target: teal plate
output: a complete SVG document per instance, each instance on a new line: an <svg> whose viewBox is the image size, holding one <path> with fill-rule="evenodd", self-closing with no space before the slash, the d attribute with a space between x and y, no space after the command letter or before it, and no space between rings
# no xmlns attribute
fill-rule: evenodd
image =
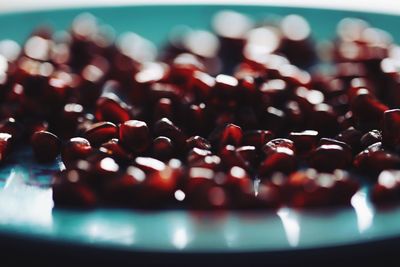
<svg viewBox="0 0 400 267"><path fill-rule="evenodd" d="M29 151L23 151L15 154L7 165L0 168L0 233L8 236L95 248L137 252L190 254L195 253L215 253L299 251L357 245L400 237L400 208L394 208L388 211L376 211L368 201L364 191L359 191L352 200L352 206L342 208L298 211L282 207L279 211L251 212L196 213L185 211L144 211L97 209L88 211L60 210L53 207L52 190L48 187L51 171L59 168L59 164L47 165L38 165L33 162ZM294 13L302 15L308 19L312 27L314 36L318 40L331 39L334 35L337 22L344 17L356 17L364 19L373 25L384 29L393 34L395 41L400 39L399 17L392 15L330 10L259 6L225 6L195 5L187 6L178 5L174 6L138 6L57 10L4 14L0 15L0 38L10 38L21 42L34 27L41 24L49 24L56 29L65 29L75 16L83 12L90 12L104 22L112 25L118 33L131 30L159 44L166 40L168 31L175 25L185 24L193 28L208 29L211 16L218 11L226 8L244 13L256 18Z"/></svg>

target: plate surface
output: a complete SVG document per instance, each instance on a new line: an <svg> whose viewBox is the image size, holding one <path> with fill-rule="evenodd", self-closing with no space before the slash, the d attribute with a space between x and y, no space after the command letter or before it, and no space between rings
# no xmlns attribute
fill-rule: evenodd
<svg viewBox="0 0 400 267"><path fill-rule="evenodd" d="M394 208L389 211L375 211L366 198L365 192L360 192L353 198L352 206L347 208L299 211L284 208L276 212L226 212L221 214L174 211L144 212L125 210L112 210L100 209L89 211L58 210L53 208L52 191L47 187L51 171L59 168L59 164L47 165L37 165L32 160L29 151L23 151L14 155L8 164L0 169L0 233L22 237L96 247L119 249L132 251L205 253L212 252L266 252L335 247L344 245L361 244L369 241L400 237L400 208ZM57 29L64 29L69 26L75 16L83 12L90 12L104 22L113 26L117 33L131 30L159 44L165 41L168 32L173 26L184 24L194 28L205 29L209 28L210 18L218 11L226 8L239 11L256 18L296 13L305 16L312 26L314 37L318 40L331 39L334 35L337 22L344 17L358 17L366 20L374 26L382 28L390 32L397 41L400 37L400 30L397 16L390 15L330 10L259 6L131 6L125 7L76 9L6 14L0 15L0 39L9 38L22 42L35 26L46 23Z"/></svg>

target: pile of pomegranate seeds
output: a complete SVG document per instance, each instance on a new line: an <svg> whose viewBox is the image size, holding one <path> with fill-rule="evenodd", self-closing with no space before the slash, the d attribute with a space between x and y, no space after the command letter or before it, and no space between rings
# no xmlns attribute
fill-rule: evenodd
<svg viewBox="0 0 400 267"><path fill-rule="evenodd" d="M223 10L213 20L213 32L198 30L174 31L174 37L158 53L151 42L134 33L126 33L117 38L93 17L87 14L77 17L68 32L56 33L42 27L31 34L22 47L10 40L0 41L0 162L5 165L10 152L30 143L38 163L54 162L60 156L66 168L54 174L53 195L56 206L90 207L100 205L139 208L238 209L268 209L282 206L307 207L346 205L363 184L369 184L371 198L376 204L400 201L400 167L400 53L389 34L358 19L344 19L338 25L337 37L328 45L315 46L308 23L300 16L290 15L273 22L254 22L243 14Z"/></svg>

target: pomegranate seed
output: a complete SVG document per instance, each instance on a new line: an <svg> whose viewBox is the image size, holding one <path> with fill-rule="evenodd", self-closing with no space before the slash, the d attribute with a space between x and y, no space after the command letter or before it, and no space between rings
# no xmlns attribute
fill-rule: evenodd
<svg viewBox="0 0 400 267"><path fill-rule="evenodd" d="M280 172L288 174L296 170L297 166L297 161L295 156L294 151L286 147L277 147L275 151L267 154L267 157L262 161L260 166L258 172L261 177L267 177L275 172Z"/></svg>
<svg viewBox="0 0 400 267"><path fill-rule="evenodd" d="M164 170L166 166L163 162L158 160L154 158L148 157L137 157L134 161L134 165L139 168L143 170L146 174L158 171L160 171Z"/></svg>
<svg viewBox="0 0 400 267"><path fill-rule="evenodd" d="M198 159L200 160L190 162L189 166L192 167L197 167L211 169L215 171L219 170L221 167L221 158L215 155L209 155Z"/></svg>
<svg viewBox="0 0 400 267"><path fill-rule="evenodd" d="M230 169L229 168L234 166L238 166L244 169L248 169L249 167L249 163L244 160L237 152L234 146L230 145L226 145L228 146L223 147L220 152L219 155L222 160L222 162L226 169Z"/></svg>
<svg viewBox="0 0 400 267"><path fill-rule="evenodd" d="M299 132L293 132L289 134L289 138L293 141L296 152L300 157L308 157L314 148L316 147L318 139L318 132L313 130L305 130L307 131Z"/></svg>
<svg viewBox="0 0 400 267"><path fill-rule="evenodd" d="M131 161L132 157L130 153L126 151L120 143L118 139L114 138L107 142L102 144L99 149L100 151L105 153L120 163L127 163Z"/></svg>
<svg viewBox="0 0 400 267"><path fill-rule="evenodd" d="M74 137L69 140L64 146L61 153L62 160L67 167L73 163L75 161L79 159L84 159L89 156L92 152L93 151L91 146L88 140L84 138L80 137Z"/></svg>
<svg viewBox="0 0 400 267"><path fill-rule="evenodd" d="M243 136L242 144L244 145L253 146L257 148L258 149L265 145L268 142L273 138L273 135L271 131L265 130L254 130L250 131L246 131Z"/></svg>
<svg viewBox="0 0 400 267"><path fill-rule="evenodd" d="M188 203L191 208L196 209L218 209L225 208L228 204L228 197L226 191L222 187L217 185L214 180L215 172L211 170L206 168L197 167L193 167L188 170L188 179L185 188Z"/></svg>
<svg viewBox="0 0 400 267"><path fill-rule="evenodd" d="M106 157L100 156L100 158L95 158L94 163L90 173L89 181L88 182L94 187L100 187L103 182L104 184L104 181L118 177L120 172L120 167L116 161L110 157Z"/></svg>
<svg viewBox="0 0 400 267"><path fill-rule="evenodd" d="M110 122L99 122L92 125L88 128L84 134L84 135L90 143L92 145L96 147L100 146L101 144L106 142L118 136L118 129L116 125Z"/></svg>
<svg viewBox="0 0 400 267"><path fill-rule="evenodd" d="M252 207L254 201L255 195L253 183L253 180L251 180L249 174L243 169L239 167L235 166L228 171L227 175L217 175L215 179L217 183L224 187L229 195L232 202L231 204L233 208L242 209L249 208L247 207Z"/></svg>
<svg viewBox="0 0 400 267"><path fill-rule="evenodd" d="M166 118L162 118L162 119L156 122L155 122L153 130L155 136L164 136L170 138L173 143L178 151L179 152L183 151L185 147L186 137L178 127L168 119Z"/></svg>
<svg viewBox="0 0 400 267"><path fill-rule="evenodd" d="M238 126L230 123L228 124L222 128L223 127L217 127L211 134L209 138L209 139L212 143L219 144L220 147L223 147L225 145L232 145L237 146L241 144L243 136L242 129Z"/></svg>
<svg viewBox="0 0 400 267"><path fill-rule="evenodd" d="M341 169L345 168L351 164L352 160L352 156L351 151L347 151L341 146L334 144L325 144L318 146L315 150L310 156L310 165L320 171L327 172L331 172L336 169Z"/></svg>
<svg viewBox="0 0 400 267"><path fill-rule="evenodd" d="M283 151L286 150L290 153L294 154L294 151L295 147L294 142L288 139L282 138L276 138L266 143L262 148L263 151L267 156L276 152L282 149Z"/></svg>
<svg viewBox="0 0 400 267"><path fill-rule="evenodd" d="M61 141L57 136L52 133L45 131L40 131L34 133L31 140L34 155L37 160L41 162L49 162L54 161L59 154L61 150Z"/></svg>
<svg viewBox="0 0 400 267"><path fill-rule="evenodd" d="M275 209L282 205L283 199L282 193L280 187L266 180L263 180L259 185L258 187L257 194L254 199L253 202L252 206L256 208L271 209L271 208Z"/></svg>
<svg viewBox="0 0 400 267"><path fill-rule="evenodd" d="M11 118L7 118L0 121L0 133L7 133L11 135L14 140L19 140L22 135L23 129L21 124L17 122L14 118L10 117Z"/></svg>
<svg viewBox="0 0 400 267"><path fill-rule="evenodd" d="M131 207L136 207L140 206L139 199L140 201L140 194L142 190L142 185L146 178L146 174L142 170L138 168L133 166L129 166L126 171L123 175L114 179L110 179L104 182L104 185L102 191L103 196L106 201L111 204L126 206Z"/></svg>
<svg viewBox="0 0 400 267"><path fill-rule="evenodd" d="M118 96L113 93L107 93L99 98L96 103L96 110L95 114L97 120L102 121L109 121L118 124L127 121L131 118L129 111L129 107L123 102L118 98Z"/></svg>
<svg viewBox="0 0 400 267"><path fill-rule="evenodd" d="M399 199L400 195L400 171L396 170L385 170L380 173L378 177L377 182L372 188L371 197L373 202L381 205L384 204L389 204Z"/></svg>
<svg viewBox="0 0 400 267"><path fill-rule="evenodd" d="M165 117L165 118L172 119L174 114L173 107L171 100L167 98L162 98L160 99L159 99L155 106L154 111L154 120L156 121Z"/></svg>
<svg viewBox="0 0 400 267"><path fill-rule="evenodd" d="M387 106L383 104L373 97L369 91L365 89L359 89L354 97L351 102L351 110L355 117L358 123L362 129L369 129L367 130L378 128L380 123L383 118L384 112L388 110Z"/></svg>
<svg viewBox="0 0 400 267"><path fill-rule="evenodd" d="M393 110L388 110L384 112L383 117L383 128L382 135L383 139L382 141L384 146L391 148L396 148L399 146L400 142L400 109L391 109Z"/></svg>
<svg viewBox="0 0 400 267"><path fill-rule="evenodd" d="M356 156L353 163L354 167L363 172L370 175L374 175L386 169L396 169L400 168L400 157L396 154L384 150L380 142L372 145L357 155Z"/></svg>
<svg viewBox="0 0 400 267"><path fill-rule="evenodd" d="M360 151L361 147L361 142L360 140L362 136L362 133L358 130L353 127L349 127L349 128L343 131L336 136L335 139L345 143L349 145L353 150L356 153Z"/></svg>
<svg viewBox="0 0 400 267"><path fill-rule="evenodd" d="M172 142L170 138L162 136L159 136L153 140L152 150L153 156L161 160L165 160L170 159L173 155L174 151L174 147Z"/></svg>
<svg viewBox="0 0 400 267"><path fill-rule="evenodd" d="M187 157L187 159L188 163L192 163L204 158L207 156L212 155L212 153L210 150L197 148L196 147L194 148L188 152Z"/></svg>
<svg viewBox="0 0 400 267"><path fill-rule="evenodd" d="M236 148L236 153L239 158L245 162L246 162L246 166L249 165L254 168L258 165L259 161L259 155L256 148L253 146L243 146Z"/></svg>
<svg viewBox="0 0 400 267"><path fill-rule="evenodd" d="M192 136L186 140L186 148L189 150L193 148L197 148L202 149L209 150L211 149L211 145L208 140L200 136Z"/></svg>
<svg viewBox="0 0 400 267"><path fill-rule="evenodd" d="M376 130L373 130L366 133L362 136L360 141L361 143L362 148L365 149L370 146L376 143L381 142L382 142L382 135L380 131Z"/></svg>
<svg viewBox="0 0 400 267"><path fill-rule="evenodd" d="M89 208L94 206L97 202L97 198L95 194L89 186L82 182L78 171L74 170L65 170L56 175L54 179L53 190L53 199L56 206L64 207L68 207Z"/></svg>
<svg viewBox="0 0 400 267"><path fill-rule="evenodd" d="M7 158L11 148L11 140L12 136L8 133L0 133L0 163L5 162L3 161Z"/></svg>
<svg viewBox="0 0 400 267"><path fill-rule="evenodd" d="M146 123L142 121L136 120L129 120L121 124L119 128L119 137L121 144L125 147L130 151L135 152L142 152L146 150L149 143L149 130Z"/></svg>

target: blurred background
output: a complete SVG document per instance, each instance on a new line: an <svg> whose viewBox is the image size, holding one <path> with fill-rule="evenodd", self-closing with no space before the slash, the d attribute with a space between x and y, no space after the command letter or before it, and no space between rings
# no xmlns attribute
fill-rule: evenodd
<svg viewBox="0 0 400 267"><path fill-rule="evenodd" d="M369 11L395 13L400 13L400 1L396 0L381 0L377 1L371 0L338 0L332 1L310 0L199 0L195 1L191 0L187 1L183 0L155 0L151 1L145 0L115 0L111 1L107 0L63 0L59 1L49 0L16 0L12 1L4 0L0 0L0 12L6 12L8 11L23 10L42 9L73 6L101 5L102 6L123 5L137 3L148 4L179 3L193 4L198 3L223 4L244 4L248 5L255 4L282 5L300 6L309 7L319 7L363 10Z"/></svg>

